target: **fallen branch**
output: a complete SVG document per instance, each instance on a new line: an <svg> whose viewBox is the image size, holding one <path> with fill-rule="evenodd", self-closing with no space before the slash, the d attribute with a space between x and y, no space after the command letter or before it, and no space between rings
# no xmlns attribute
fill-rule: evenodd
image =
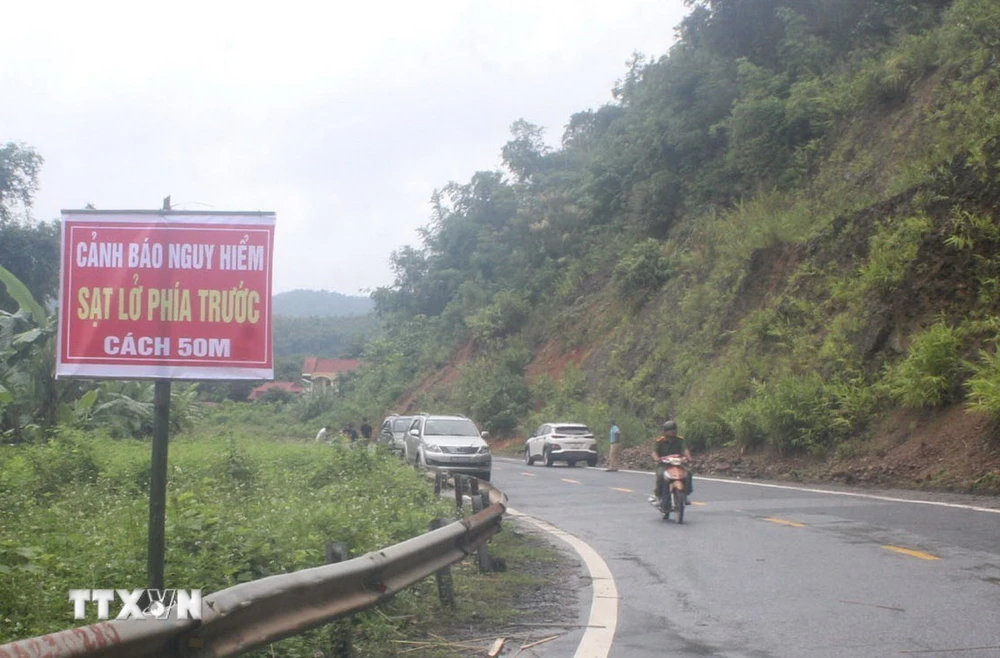
<svg viewBox="0 0 1000 658"><path fill-rule="evenodd" d="M561 637L561 635L554 635L528 644L522 645L516 654L514 654L513 658L517 658L525 650L538 645L549 642Z"/></svg>
<svg viewBox="0 0 1000 658"><path fill-rule="evenodd" d="M607 628L603 625L585 624L559 623L551 622L553 623L520 623L512 625L512 627L544 627L567 628Z"/></svg>
<svg viewBox="0 0 1000 658"><path fill-rule="evenodd" d="M506 641L506 638L502 637L496 639L492 646L489 650L487 654L489 658L496 658L502 649Z"/></svg>
<svg viewBox="0 0 1000 658"><path fill-rule="evenodd" d="M415 648L448 647L453 647L474 650L478 652L486 651L480 645L472 645L459 642L445 641L425 641L403 640L391 640L391 642L400 644L411 645Z"/></svg>

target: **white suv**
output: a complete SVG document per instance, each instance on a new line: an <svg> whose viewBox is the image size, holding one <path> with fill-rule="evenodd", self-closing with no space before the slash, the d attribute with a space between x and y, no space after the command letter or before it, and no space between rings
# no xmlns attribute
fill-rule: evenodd
<svg viewBox="0 0 1000 658"><path fill-rule="evenodd" d="M526 465L532 465L536 459L543 461L546 466L551 466L556 461L565 461L571 468L579 461L585 461L591 467L596 466L598 457L595 438L592 432L586 425L578 423L548 423L540 426L526 442L524 452Z"/></svg>
<svg viewBox="0 0 1000 658"><path fill-rule="evenodd" d="M405 436L404 456L407 461L434 470L473 475L482 480L489 481L491 474L491 453L483 435L472 421L464 416L421 415L414 418Z"/></svg>

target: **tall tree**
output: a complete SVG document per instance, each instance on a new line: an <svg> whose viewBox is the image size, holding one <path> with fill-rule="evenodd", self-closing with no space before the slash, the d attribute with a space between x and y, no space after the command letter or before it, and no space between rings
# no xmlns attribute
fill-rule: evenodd
<svg viewBox="0 0 1000 658"><path fill-rule="evenodd" d="M0 263L27 287L33 297L44 304L54 300L57 293L59 270L59 226L57 221L37 223L31 221L29 214L33 196L37 188L38 173L43 160L33 149L11 141L0 148ZM0 309L15 312L18 305L5 289L0 288Z"/></svg>
<svg viewBox="0 0 1000 658"><path fill-rule="evenodd" d="M43 159L32 149L21 144L10 142L0 148L0 223L6 223L15 217L19 208L27 215L27 210L31 205L38 183L37 178Z"/></svg>

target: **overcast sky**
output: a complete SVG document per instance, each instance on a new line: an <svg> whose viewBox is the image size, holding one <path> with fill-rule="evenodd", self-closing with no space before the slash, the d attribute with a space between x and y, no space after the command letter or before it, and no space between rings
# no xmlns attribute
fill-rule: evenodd
<svg viewBox="0 0 1000 658"><path fill-rule="evenodd" d="M684 11L682 0L449 0L342 2L247 1L129 2L22 0L5 3L0 41L0 142L24 142L45 157L33 214L38 219L58 218L60 209L94 204L98 209L157 208L168 193L178 210L269 210L277 213L274 291L310 288L357 294L391 282L390 253L402 245L419 243L415 230L428 222L430 194L450 181L466 183L475 171L497 169L511 123L522 117L546 129L549 143L556 145L571 114L611 102L610 91L633 51L659 56L667 52Z"/></svg>

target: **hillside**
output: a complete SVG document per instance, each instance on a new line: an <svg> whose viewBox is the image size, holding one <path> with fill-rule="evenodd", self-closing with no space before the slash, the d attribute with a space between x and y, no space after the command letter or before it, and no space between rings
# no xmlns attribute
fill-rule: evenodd
<svg viewBox="0 0 1000 658"><path fill-rule="evenodd" d="M572 115L557 151L546 148L540 129L520 119L502 150L505 172L479 172L466 184L451 183L438 193L422 244L395 254L396 282L373 295L387 332L365 350L368 369L351 384L351 403L373 410L446 408L468 413L496 435L522 436L542 419L574 417L602 429L614 416L631 443L649 438L664 418L675 417L707 465L721 472L1000 492L1000 353L999 170L1000 6L987 0L857 1L703 0L695 2L670 53L657 59L635 58L614 91L616 103Z"/></svg>
<svg viewBox="0 0 1000 658"><path fill-rule="evenodd" d="M273 311L275 315L295 317L315 317L348 316L363 315L371 312L375 307L370 297L360 296L351 296L336 292L323 290L311 290L297 289L292 291L275 294L273 298Z"/></svg>

